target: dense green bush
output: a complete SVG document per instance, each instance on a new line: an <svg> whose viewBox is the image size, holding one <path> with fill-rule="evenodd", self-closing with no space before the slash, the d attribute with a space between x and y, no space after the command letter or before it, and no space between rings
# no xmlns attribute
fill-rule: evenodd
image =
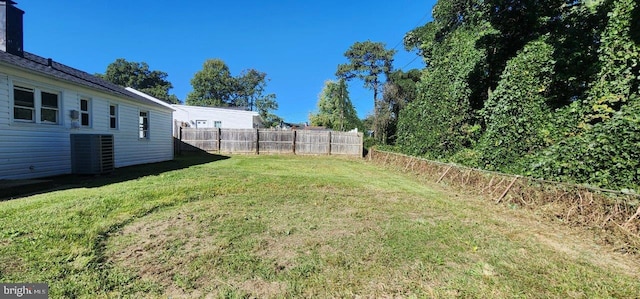
<svg viewBox="0 0 640 299"><path fill-rule="evenodd" d="M409 32L405 38L405 47L418 49L427 65L418 84L418 99L399 112L397 148L405 153L487 169L610 188L625 189L640 189L640 3L636 0L570 1L554 0L533 2L523 1L473 1L439 0L434 9L434 21Z"/></svg>
<svg viewBox="0 0 640 299"><path fill-rule="evenodd" d="M638 6L634 0L619 0L612 3L611 10L608 14L608 21L600 40L599 58L600 70L588 93L588 97L581 103L574 103L570 108L569 112L576 112L583 117L578 130L572 130L567 137L548 149L529 158L528 174L549 179L582 183L600 187L623 189L637 189L640 184L640 99L638 87L640 80L640 52L639 41L634 40L632 29L638 21L637 16ZM560 114L558 119L570 123L575 120L575 114Z"/></svg>
<svg viewBox="0 0 640 299"><path fill-rule="evenodd" d="M526 45L522 51L515 57L508 62L497 87L485 104L485 108L481 112L486 124L486 130L479 145L478 149L481 154L480 162L482 167L493 170L500 169L504 170L505 166L512 165L523 156L545 147L551 142L550 137L553 130L549 125L552 113L546 102L546 94L550 87L554 67L553 52L553 47L546 42L546 38L543 37Z"/></svg>
<svg viewBox="0 0 640 299"><path fill-rule="evenodd" d="M527 174L546 179L579 183L585 183L593 186L620 189L626 188L638 190L640 183L640 96L635 95L629 99L629 103L613 114L609 121L599 123L581 133L561 141L535 156Z"/></svg>
<svg viewBox="0 0 640 299"><path fill-rule="evenodd" d="M585 120L591 124L607 120L624 105L631 95L638 92L638 87L640 80L640 41L634 39L632 35L632 24L640 22L634 15L634 11L638 11L636 0L615 0L612 11L608 14L609 20L602 35L599 59L600 59L601 69L588 98L586 102L588 105Z"/></svg>
<svg viewBox="0 0 640 299"><path fill-rule="evenodd" d="M475 44L479 37L476 32L460 29L451 34L433 53L444 59L435 61L423 73L421 82L417 84L420 97L401 111L398 123L398 135L397 144L405 153L434 158L444 158L453 154L466 146L471 147L477 138L479 127L474 125L475 121L475 115L470 104L471 91L469 77L484 60L484 52L475 48Z"/></svg>

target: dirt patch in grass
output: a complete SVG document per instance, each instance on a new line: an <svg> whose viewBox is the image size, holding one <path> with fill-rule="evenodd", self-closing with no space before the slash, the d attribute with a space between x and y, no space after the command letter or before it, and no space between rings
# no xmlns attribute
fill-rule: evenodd
<svg viewBox="0 0 640 299"><path fill-rule="evenodd" d="M286 270L298 266L297 260L300 256L310 254L314 251L321 255L333 253L337 250L330 242L344 238L351 238L357 235L380 229L377 221L385 221L378 216L376 220L370 219L365 219L367 213L353 208L345 208L328 213L319 211L328 209L333 210L327 206L322 207L314 206L319 209L318 214L308 210L308 216L298 225L292 225L285 222L276 224L263 234L255 236L261 243L260 249L255 252L258 257L266 259L273 260L278 270Z"/></svg>
<svg viewBox="0 0 640 299"><path fill-rule="evenodd" d="M281 295L285 294L287 288L286 283L282 282L268 282L262 279L257 278L245 281L240 284L240 290L257 298L272 298Z"/></svg>
<svg viewBox="0 0 640 299"><path fill-rule="evenodd" d="M107 254L110 262L128 269L135 270L143 280L156 282L166 287L174 284L175 275L188 272L185 262L197 257L205 252L211 253L223 250L220 245L215 244L215 234L206 234L199 215L182 210L161 219L149 219L145 221L137 221L111 236L111 239L118 239L119 245L109 247Z"/></svg>

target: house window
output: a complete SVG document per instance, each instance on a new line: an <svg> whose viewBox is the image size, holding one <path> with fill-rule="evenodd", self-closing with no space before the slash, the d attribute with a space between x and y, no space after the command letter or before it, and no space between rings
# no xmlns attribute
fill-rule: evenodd
<svg viewBox="0 0 640 299"><path fill-rule="evenodd" d="M35 120L35 94L33 89L16 86L14 86L14 119L19 120L34 122Z"/></svg>
<svg viewBox="0 0 640 299"><path fill-rule="evenodd" d="M42 91L41 94L41 122L46 123L50 123L54 124L58 123L58 114L59 110L58 95L53 93Z"/></svg>
<svg viewBox="0 0 640 299"><path fill-rule="evenodd" d="M214 127L216 128L220 128L222 127L221 122L222 121L214 121Z"/></svg>
<svg viewBox="0 0 640 299"><path fill-rule="evenodd" d="M117 129L118 127L118 109L117 105L110 105L110 128L113 129Z"/></svg>
<svg viewBox="0 0 640 299"><path fill-rule="evenodd" d="M14 108L13 113L14 120L24 122L51 124L58 124L60 119L60 108L59 93L44 91L37 88L31 88L15 85L13 89Z"/></svg>
<svg viewBox="0 0 640 299"><path fill-rule="evenodd" d="M81 98L80 101L80 117L81 125L85 127L89 127L91 125L90 122L90 100L85 98Z"/></svg>
<svg viewBox="0 0 640 299"><path fill-rule="evenodd" d="M148 118L149 120L148 112L145 112L141 111L139 115L139 138L142 139L148 139L149 137L149 123Z"/></svg>

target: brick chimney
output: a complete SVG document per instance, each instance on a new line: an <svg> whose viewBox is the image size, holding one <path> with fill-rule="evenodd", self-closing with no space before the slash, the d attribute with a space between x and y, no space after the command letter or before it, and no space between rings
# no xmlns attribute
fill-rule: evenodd
<svg viewBox="0 0 640 299"><path fill-rule="evenodd" d="M23 17L24 11L21 10L15 7L16 2L9 0L0 0L0 50L1 50L14 55L23 56Z"/></svg>

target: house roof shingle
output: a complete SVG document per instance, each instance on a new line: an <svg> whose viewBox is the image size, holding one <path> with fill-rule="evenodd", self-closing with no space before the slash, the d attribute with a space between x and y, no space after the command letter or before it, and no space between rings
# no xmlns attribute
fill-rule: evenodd
<svg viewBox="0 0 640 299"><path fill-rule="evenodd" d="M32 72L77 85L94 89L116 96L121 97L140 103L161 107L166 109L168 108L139 95L129 91L122 87L93 75L40 56L28 52L24 52L24 57L17 56L0 50L0 63L6 64Z"/></svg>

